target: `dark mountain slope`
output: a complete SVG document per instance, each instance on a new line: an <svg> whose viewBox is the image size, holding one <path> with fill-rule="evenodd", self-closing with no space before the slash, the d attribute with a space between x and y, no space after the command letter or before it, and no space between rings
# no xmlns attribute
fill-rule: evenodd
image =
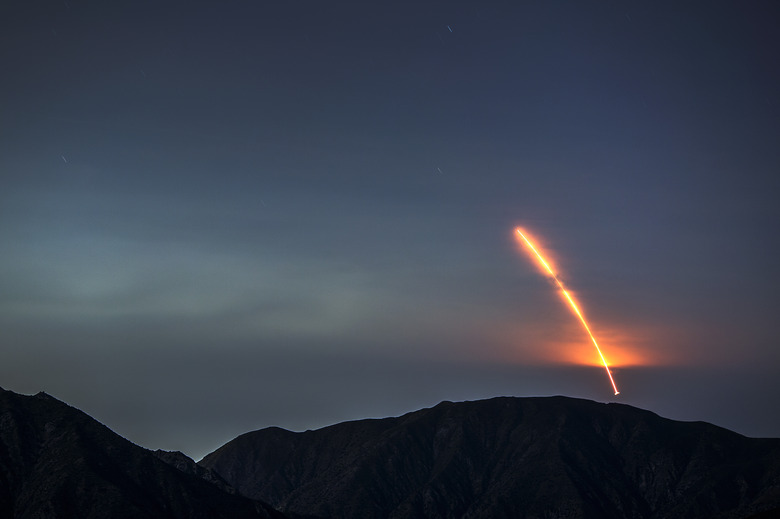
<svg viewBox="0 0 780 519"><path fill-rule="evenodd" d="M215 471L200 466L195 461L179 451L169 451L157 450L152 453L160 459L173 466L179 470L188 474L194 475L213 484L225 492L232 494L237 494L237 491L231 486L220 476Z"/></svg>
<svg viewBox="0 0 780 519"><path fill-rule="evenodd" d="M569 517L578 518L743 517L780 507L780 439L750 439L710 424L676 422L630 406L557 397L549 398L498 398L477 402L445 403L396 418L350 422L298 434L273 427L242 435L203 459L200 465L215 470L242 494L266 501L291 515L331 518L409 518L480 517L501 518Z"/></svg>
<svg viewBox="0 0 780 519"><path fill-rule="evenodd" d="M283 516L268 506L243 497L227 493L194 474L188 474L163 461L152 453L120 437L85 414L43 393L33 396L24 396L0 389L0 517L17 519L28 518L264 518Z"/></svg>

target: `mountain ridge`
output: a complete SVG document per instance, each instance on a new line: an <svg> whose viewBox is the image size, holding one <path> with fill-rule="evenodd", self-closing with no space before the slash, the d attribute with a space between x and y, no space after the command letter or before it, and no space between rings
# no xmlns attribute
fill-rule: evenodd
<svg viewBox="0 0 780 519"><path fill-rule="evenodd" d="M151 452L130 442L81 411L43 392L29 397L0 389L0 516L17 519L38 518L166 518L170 519L245 518L283 518L283 515L264 503L226 492L197 474L183 471ZM183 455L174 455L180 463Z"/></svg>
<svg viewBox="0 0 780 519"><path fill-rule="evenodd" d="M780 507L780 439L753 439L705 422L680 422L663 418L652 412L619 403L602 404L586 400L560 397L506 397L454 403L448 402L393 418L358 420L298 433L274 427L245 433L203 458L199 464L217 472L244 495L264 500L291 516L322 517L665 517L743 517Z"/></svg>
<svg viewBox="0 0 780 519"><path fill-rule="evenodd" d="M0 389L0 517L18 518L119 517L204 518L208 517L317 519L342 518L558 518L634 518L687 517L767 519L780 516L780 438L751 438L705 422L680 422L622 403L601 403L567 397L506 397L460 402L445 402L396 417L354 420L300 433L272 427L242 434L196 463L181 452L151 451L129 442L89 416L43 392L28 397Z"/></svg>

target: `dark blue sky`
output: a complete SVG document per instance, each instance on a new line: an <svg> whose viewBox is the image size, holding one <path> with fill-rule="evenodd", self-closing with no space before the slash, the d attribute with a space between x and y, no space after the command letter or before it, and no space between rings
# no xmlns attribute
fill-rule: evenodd
<svg viewBox="0 0 780 519"><path fill-rule="evenodd" d="M513 228L520 224L541 241L580 304L614 369L622 401L677 419L711 421L745 434L780 436L777 274L780 171L780 10L773 1L740 2L538 1L521 2L93 1L4 1L0 19L0 386L22 392L47 391L94 415L113 429L148 448L178 449L198 457L238 434L271 424L301 430L355 418L398 414L446 400L561 394L605 401L614 399L592 346L573 315L514 240Z"/></svg>

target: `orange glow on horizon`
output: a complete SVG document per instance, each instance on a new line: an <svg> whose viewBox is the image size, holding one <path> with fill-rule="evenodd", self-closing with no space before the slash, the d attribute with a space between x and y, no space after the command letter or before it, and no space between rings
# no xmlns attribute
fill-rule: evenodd
<svg viewBox="0 0 780 519"><path fill-rule="evenodd" d="M550 315L545 307L543 313L527 322L511 319L496 323L491 336L491 348L480 350L480 358L505 363L546 366L553 365L563 365L597 367L604 367L594 347L583 347L582 326L578 318L573 320L565 313ZM611 318L609 328L598 331L598 343L614 376L619 377L617 370L621 369L681 366L691 362L685 354L684 343L679 343L682 331L656 324L648 326L643 323L627 322L624 316L616 315ZM556 330L555 334L550 333L551 328Z"/></svg>
<svg viewBox="0 0 780 519"><path fill-rule="evenodd" d="M625 347L627 345L621 343L621 348L608 356L604 358L611 370L615 368L626 368L640 366L648 366L658 364L664 364L663 360L659 359L651 359L648 353L636 348ZM555 349L564 363L597 367L602 367L603 363L601 357L590 352L583 350L581 341L571 341L571 342L556 343Z"/></svg>
<svg viewBox="0 0 780 519"><path fill-rule="evenodd" d="M619 393L608 364L591 330L570 293L566 290L563 284L545 259L529 239L525 235L520 228L515 228L516 232L522 239L527 246L533 253L533 255L544 268L549 275L555 282L566 300L580 321L590 338L607 373L615 395Z"/></svg>

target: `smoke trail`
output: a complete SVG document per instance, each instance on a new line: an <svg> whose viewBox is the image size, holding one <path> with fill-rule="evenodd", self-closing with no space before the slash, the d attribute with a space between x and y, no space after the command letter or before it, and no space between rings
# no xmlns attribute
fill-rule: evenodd
<svg viewBox="0 0 780 519"><path fill-rule="evenodd" d="M535 256L556 283L558 287L579 319L594 345L604 366L615 394L618 395L619 393L606 360L603 355L599 346L587 323L574 300L550 266L529 239L525 236L520 228L516 228L516 232L523 240L529 249L533 252Z"/></svg>

